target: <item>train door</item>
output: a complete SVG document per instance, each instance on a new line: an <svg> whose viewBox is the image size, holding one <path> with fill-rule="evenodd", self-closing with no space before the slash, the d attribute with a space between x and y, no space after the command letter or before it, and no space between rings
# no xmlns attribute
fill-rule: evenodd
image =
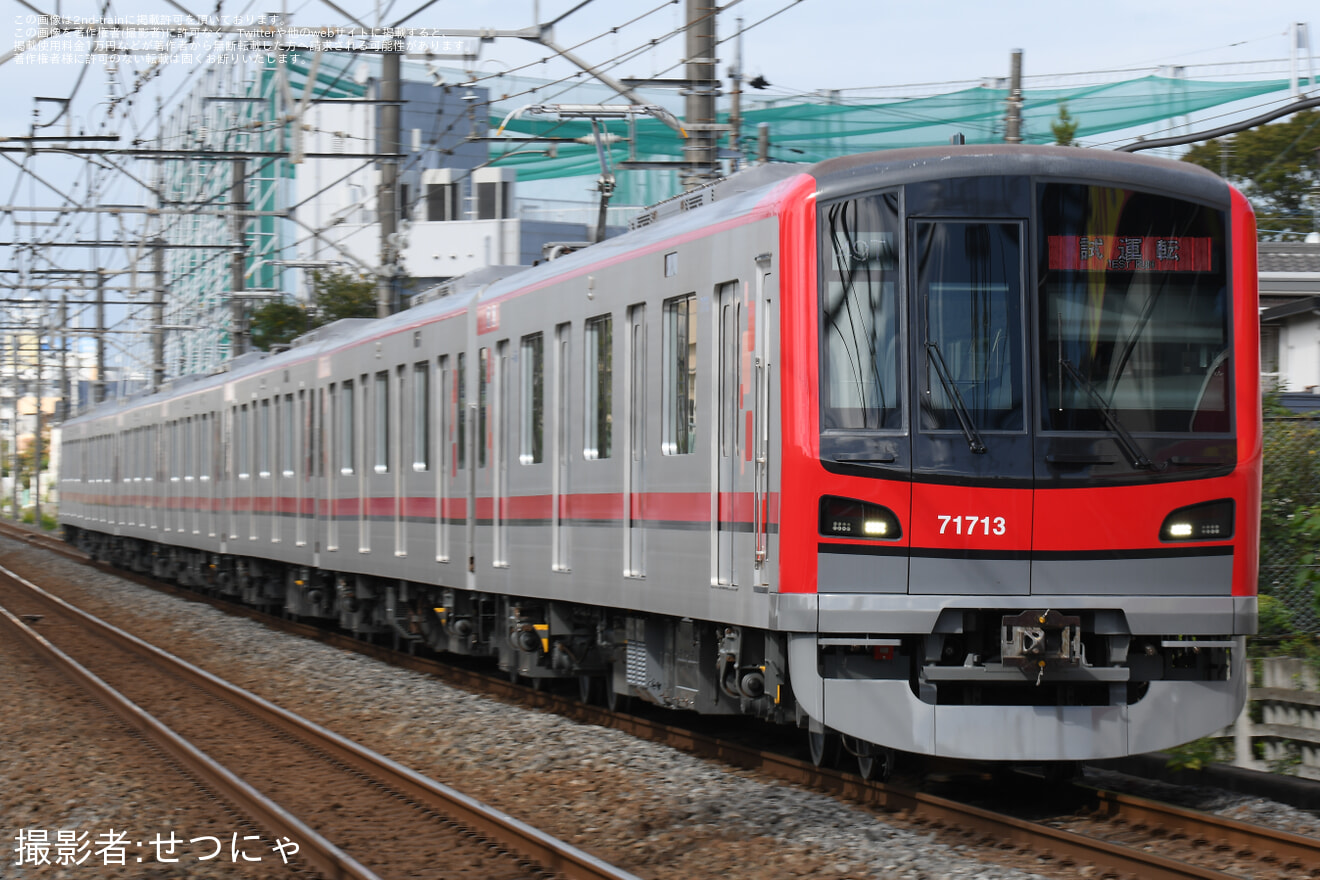
<svg viewBox="0 0 1320 880"><path fill-rule="evenodd" d="M476 523L475 500L476 496L477 444L481 438L476 417L478 409L475 401L471 401L467 381L468 365L466 352L460 352L457 356L456 387L457 451L457 476L454 487L456 493L461 497L464 523L462 556L466 558L467 585L471 590L476 586L474 548Z"/></svg>
<svg viewBox="0 0 1320 880"><path fill-rule="evenodd" d="M439 563L450 562L449 529L450 508L448 503L453 479L453 462L449 453L452 441L452 418L449 407L451 400L450 368L448 356L440 356L436 362L436 372L433 387L434 402L431 410L434 414L434 423L428 426L428 436L435 445L436 452L433 459L435 481L434 536L434 559ZM421 373L419 381L426 375Z"/></svg>
<svg viewBox="0 0 1320 880"><path fill-rule="evenodd" d="M555 333L554 426L554 470L552 480L553 509L552 516L552 568L556 571L571 571L569 560L568 524L564 521L567 495L570 487L569 468L571 460L570 409L570 340L571 324L566 323L558 326Z"/></svg>
<svg viewBox="0 0 1320 880"><path fill-rule="evenodd" d="M318 388L313 422L315 426L317 458L315 464L316 481L312 492L315 516L313 530L314 564L324 568L320 554L330 548L331 487L335 464L335 386Z"/></svg>
<svg viewBox="0 0 1320 880"><path fill-rule="evenodd" d="M214 538L213 513L213 493L214 485L212 464L214 452L213 439L214 413L205 413L198 416L197 423L197 462L196 466L197 486L197 507L194 521L195 531L199 536Z"/></svg>
<svg viewBox="0 0 1320 880"><path fill-rule="evenodd" d="M910 265L914 306L913 375L917 405L913 436L912 546L934 551L912 556L908 591L915 593L980 593L1015 595L1028 593L1032 497L1032 447L1026 410L1025 327L1025 223L1018 220L929 219L918 217L909 221Z"/></svg>
<svg viewBox="0 0 1320 880"><path fill-rule="evenodd" d="M492 528L492 565L496 567L507 567L509 563L508 540L508 502L509 416L510 410L508 374L510 357L508 340L501 340L496 345L491 365L493 398L491 433Z"/></svg>
<svg viewBox="0 0 1320 880"><path fill-rule="evenodd" d="M200 485L198 480L199 438L199 430L201 426L201 416L185 418L185 432L183 449L184 463L184 486L185 506L181 513L184 531L196 535L200 533L200 525L198 521L200 502Z"/></svg>
<svg viewBox="0 0 1320 880"><path fill-rule="evenodd" d="M751 403L753 407L751 449L754 468L753 505L754 585L767 588L770 581L769 562L771 558L769 550L771 507L769 485L769 435L771 401L769 360L775 316L772 277L768 254L758 259L756 278L756 292L749 318L753 352L752 367L754 379Z"/></svg>
<svg viewBox="0 0 1320 880"><path fill-rule="evenodd" d="M713 385L716 395L717 429L714 436L716 472L713 516L715 537L713 548L715 560L712 585L735 589L743 579L739 573L750 567L751 551L751 474L747 473L745 454L750 454L751 430L746 430L742 415L753 416L746 384L750 371L750 348L746 348L746 307L743 300L743 286L737 281L719 285L716 296L717 374Z"/></svg>
<svg viewBox="0 0 1320 880"><path fill-rule="evenodd" d="M276 533L281 541L298 546L298 530L302 491L302 484L298 475L297 451L301 439L298 434L300 409L295 408L295 394L289 393L283 396L279 412L280 420L278 432L280 446L277 465L276 501L273 510Z"/></svg>
<svg viewBox="0 0 1320 880"><path fill-rule="evenodd" d="M627 499L625 559L624 574L629 577L644 577L646 544L645 477L644 473L647 411L646 392L647 374L645 305L639 304L628 309L627 361L628 369L627 388L627 453L625 494Z"/></svg>
<svg viewBox="0 0 1320 880"><path fill-rule="evenodd" d="M294 536L295 546L304 547L308 545L308 510L313 463L315 458L314 451L315 438L310 428L310 416L307 389L300 389L297 396L298 404L296 419L297 440L294 445L298 458L297 473L294 478L295 485Z"/></svg>
<svg viewBox="0 0 1320 880"><path fill-rule="evenodd" d="M390 454L393 465L393 504L394 556L399 557L407 556L407 542L405 508L406 472L410 470L418 470L419 456L414 454L410 463L404 460L404 412L410 413L410 425L425 417L415 397L409 398L406 378L407 366L396 366L395 397L397 404L396 429L390 432ZM413 438L415 442L417 435L414 426Z"/></svg>
<svg viewBox="0 0 1320 880"><path fill-rule="evenodd" d="M239 423L237 406L230 406L224 410L224 453L222 457L225 469L222 520L220 527L222 538L221 552L227 552L228 543L238 539L237 505L239 461Z"/></svg>

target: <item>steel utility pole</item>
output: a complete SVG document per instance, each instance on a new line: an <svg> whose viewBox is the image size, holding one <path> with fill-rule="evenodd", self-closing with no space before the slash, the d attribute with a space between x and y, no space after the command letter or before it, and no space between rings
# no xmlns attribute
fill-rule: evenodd
<svg viewBox="0 0 1320 880"><path fill-rule="evenodd" d="M742 53L742 39L743 19L738 17L735 21L736 30L735 51L735 60L730 72L732 82L729 121L729 150L733 154L731 171L738 171L743 162L740 131L742 119L741 111Z"/></svg>
<svg viewBox="0 0 1320 880"><path fill-rule="evenodd" d="M1013 50L1012 56L1010 80L1010 88L1007 104L1005 142L1015 144L1022 142L1021 131L1022 89L1022 50Z"/></svg>
<svg viewBox="0 0 1320 880"><path fill-rule="evenodd" d="M71 389L68 365L69 329L68 294L61 294L59 323L60 327L60 401L55 418L58 423L62 424L70 418L71 408Z"/></svg>
<svg viewBox="0 0 1320 880"><path fill-rule="evenodd" d="M689 166L682 176L682 184L685 190L695 189L715 178L718 173L718 156L717 141L719 130L716 124L716 98L718 91L716 60L716 7L713 0L687 0L686 77L685 127L689 134L688 142L683 146Z"/></svg>
<svg viewBox="0 0 1320 880"><path fill-rule="evenodd" d="M19 422L21 391L19 375L19 348L21 337L14 333L11 338L14 390L14 398L12 434L11 478L12 506L13 519L17 522L21 517L19 506L19 472L20 466L19 443Z"/></svg>
<svg viewBox="0 0 1320 880"><path fill-rule="evenodd" d="M96 272L96 378L94 386L93 402L98 405L106 400L107 386L105 375L106 365L106 353L105 340L106 336L105 315L105 270L98 268Z"/></svg>
<svg viewBox="0 0 1320 880"><path fill-rule="evenodd" d="M165 381L164 345L165 322L164 315L166 294L165 287L164 249L165 243L164 238L158 237L150 242L153 249L153 271L155 275L155 288L152 306L152 324L150 333L152 357L152 391L159 390Z"/></svg>
<svg viewBox="0 0 1320 880"><path fill-rule="evenodd" d="M34 526L40 530L41 525L41 469L42 447L41 435L43 410L42 381L42 353L41 349L45 318L44 314L38 322L34 356L36 378L35 382L34 453L34 468L32 484L32 496L34 507Z"/></svg>
<svg viewBox="0 0 1320 880"><path fill-rule="evenodd" d="M231 255L231 359L245 353L247 348L247 326L242 293L245 285L246 243L245 231L246 185L246 159L238 158L231 161L231 177L230 202L233 213L233 226L234 248Z"/></svg>
<svg viewBox="0 0 1320 880"><path fill-rule="evenodd" d="M381 274L378 279L377 294L377 317L388 317L394 310L394 292L399 252L397 230L398 226L397 183L399 165L397 159L385 159L380 162L380 183L377 199L377 212L380 229ZM379 88L380 105L377 152L395 154L399 151L400 129L400 51L387 51L382 54L382 75Z"/></svg>

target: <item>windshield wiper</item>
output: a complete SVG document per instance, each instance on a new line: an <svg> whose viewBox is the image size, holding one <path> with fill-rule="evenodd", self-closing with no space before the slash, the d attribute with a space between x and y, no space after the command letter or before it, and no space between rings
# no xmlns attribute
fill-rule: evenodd
<svg viewBox="0 0 1320 880"><path fill-rule="evenodd" d="M1084 376L1066 358L1059 358L1059 364L1071 379L1090 396L1093 402L1127 454L1133 467L1137 469L1150 469L1155 466L1144 453L1131 435L1124 427L1112 410L1090 381Z"/></svg>
<svg viewBox="0 0 1320 880"><path fill-rule="evenodd" d="M925 344L927 349L928 359L934 367L946 394L952 402L959 424L968 444L970 451L975 454L985 454L987 449L972 421L957 387L952 382L937 343L928 340Z"/></svg>

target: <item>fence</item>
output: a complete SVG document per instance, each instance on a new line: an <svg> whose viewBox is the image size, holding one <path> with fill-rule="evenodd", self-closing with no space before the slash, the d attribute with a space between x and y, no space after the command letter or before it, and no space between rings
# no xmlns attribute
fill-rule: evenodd
<svg viewBox="0 0 1320 880"><path fill-rule="evenodd" d="M1307 534L1302 525L1312 513L1320 513L1320 420L1307 417L1271 417L1264 421L1264 475L1263 479L1259 587L1260 594L1273 597L1289 612L1293 632L1320 635L1320 614L1316 607L1316 584L1320 582L1320 565L1315 564L1315 555L1320 548L1315 538Z"/></svg>
<svg viewBox="0 0 1320 880"><path fill-rule="evenodd" d="M1235 765L1253 769L1292 773L1305 778L1320 780L1320 694L1315 667L1304 660L1295 658L1267 658L1249 661L1252 665L1248 702L1236 724L1222 734L1234 737ZM1253 744L1260 746L1259 753L1253 748Z"/></svg>

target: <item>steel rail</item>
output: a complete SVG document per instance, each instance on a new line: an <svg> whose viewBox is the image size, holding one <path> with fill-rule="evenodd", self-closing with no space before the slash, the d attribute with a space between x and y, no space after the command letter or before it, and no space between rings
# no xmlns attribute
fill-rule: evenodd
<svg viewBox="0 0 1320 880"><path fill-rule="evenodd" d="M11 579L47 601L74 615L91 628L133 653L145 654L215 696L237 702L261 720L301 738L307 739L339 761L377 779L427 808L447 815L479 835L500 842L543 870L573 880L635 880L639 878L486 804L426 777L390 759L219 678L69 604L2 565L0 575ZM346 873L337 863L328 862L331 878L348 877L374 880L377 876L353 862L359 872ZM289 824L298 821L281 809L274 815L287 827L297 827L299 835L318 835L301 823ZM80 666L83 674L73 673L82 682L101 681ZM119 695L133 714L151 717ZM95 689L109 688L102 682ZM256 796L260 793L243 783ZM268 814L258 812L264 822ZM246 795L240 802L247 806Z"/></svg>
<svg viewBox="0 0 1320 880"><path fill-rule="evenodd" d="M1285 870L1301 871L1304 867L1320 865L1320 840L1305 836L1158 802L1134 796L1079 786L1096 801L1095 812L1105 819L1121 818L1133 825L1140 823L1182 833L1193 839L1201 839L1242 852L1246 851L1258 858L1270 856L1278 860Z"/></svg>
<svg viewBox="0 0 1320 880"><path fill-rule="evenodd" d="M194 746L62 651L4 607L0 605L0 624L6 624L40 656L82 687L94 698L109 708L129 726L174 758L188 771L196 775L272 832L296 835L301 845L298 854L331 880L380 880L380 878L228 769Z"/></svg>
<svg viewBox="0 0 1320 880"><path fill-rule="evenodd" d="M201 601L276 628L446 680L453 685L519 701L578 721L607 727L712 760L762 772L786 782L824 790L843 799L899 815L918 825L979 835L983 845L1047 854L1057 863L1064 858L1148 880L1233 880L1233 875L1085 835L1010 816L929 794L874 782L777 753L711 737L651 719L613 712L550 693L533 691L488 674L466 670L241 606L95 562L89 562L94 568L195 601ZM1259 836L1278 841L1295 836L1239 822L1241 834L1257 834L1259 839L1242 847L1260 846ZM1141 800L1107 793L1111 810L1124 801ZM54 547L55 540L28 539L30 543ZM1302 864L1314 864L1315 848ZM71 558L86 559L81 553L64 551ZM1283 857L1282 844L1272 851ZM1297 860L1289 854L1284 861Z"/></svg>

